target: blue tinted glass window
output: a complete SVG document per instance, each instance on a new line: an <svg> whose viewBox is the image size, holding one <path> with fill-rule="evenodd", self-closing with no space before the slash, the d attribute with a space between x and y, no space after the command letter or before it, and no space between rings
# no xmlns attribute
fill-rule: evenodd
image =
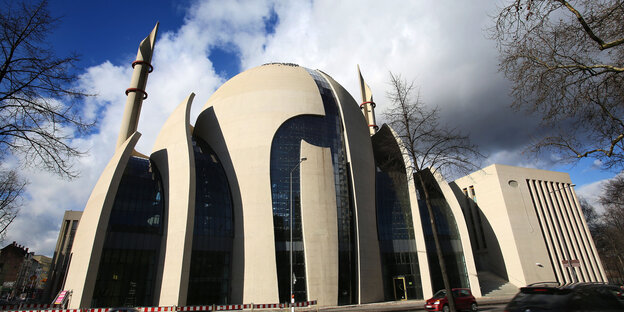
<svg viewBox="0 0 624 312"><path fill-rule="evenodd" d="M157 168L147 159L136 157L131 157L123 174L111 212L104 243L92 301L92 307L139 306L152 306L154 302L154 291L156 274L163 230L163 224L164 204L161 179Z"/></svg>
<svg viewBox="0 0 624 312"><path fill-rule="evenodd" d="M325 116L298 116L288 120L279 128L273 139L271 150L271 181L277 268L280 302L288 302L290 297L290 275L289 244L290 238L289 201L290 179L289 174L295 166L292 177L293 214L293 270L296 280L294 287L296 301L302 301L315 298L307 298L305 276L304 250L301 230L299 168L297 164L303 155L300 155L300 141L304 140L316 146L327 147L331 149L336 195L338 221L339 273L339 304L349 304L354 302L355 290L355 245L353 218L353 210L350 189L349 174L344 145L343 130L337 104L329 85L321 75L314 71L308 70L318 86L325 110Z"/></svg>
<svg viewBox="0 0 624 312"><path fill-rule="evenodd" d="M438 231L438 236L441 247L450 284L452 288L469 288L469 282L463 252L461 248L461 240L455 219L452 212L432 174L428 171L422 171L418 174L421 174L427 186L434 216ZM415 175L414 180L417 190L420 195L418 201L425 239L431 278L434 290L443 289L444 287L432 230L429 215L426 204L424 193L419 181L419 177Z"/></svg>
<svg viewBox="0 0 624 312"><path fill-rule="evenodd" d="M407 181L404 167L395 170L382 166L377 168L376 179L376 202L377 220L384 292L385 300L395 300L393 280L400 277L404 277L407 295L407 299L422 299L423 295L415 238Z"/></svg>
<svg viewBox="0 0 624 312"><path fill-rule="evenodd" d="M234 232L232 199L227 178L218 157L208 144L199 138L193 137L193 148L195 160L196 186L195 209L192 250L187 301L187 305L230 304L231 291L231 264Z"/></svg>

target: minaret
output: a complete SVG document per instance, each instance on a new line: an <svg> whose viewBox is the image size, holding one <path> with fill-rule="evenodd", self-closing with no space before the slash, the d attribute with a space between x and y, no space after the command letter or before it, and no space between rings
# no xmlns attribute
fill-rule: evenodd
<svg viewBox="0 0 624 312"><path fill-rule="evenodd" d="M153 70L151 63L159 22L152 31L140 44L136 59L132 64L134 70L129 88L125 91L127 98L116 148L119 148L137 129L142 103L148 96L145 90L148 76Z"/></svg>
<svg viewBox="0 0 624 312"><path fill-rule="evenodd" d="M369 86L365 82L360 71L359 64L358 67L358 71L361 91L362 97L362 103L359 105L364 115L366 121L368 125L371 137L377 132L378 128L376 124L374 109L376 106L373 100L372 93Z"/></svg>

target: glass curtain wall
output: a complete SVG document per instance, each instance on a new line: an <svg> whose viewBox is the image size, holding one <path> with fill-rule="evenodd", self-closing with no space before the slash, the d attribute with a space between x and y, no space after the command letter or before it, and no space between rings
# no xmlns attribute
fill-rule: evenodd
<svg viewBox="0 0 624 312"><path fill-rule="evenodd" d="M195 215L194 220L193 243L191 258L187 305L231 304L231 267L234 232L232 199L227 177L219 159L209 145L199 138L193 137L193 147L195 160L196 182Z"/></svg>
<svg viewBox="0 0 624 312"><path fill-rule="evenodd" d="M154 305L154 292L157 267L163 231L164 205L161 177L155 166L147 159L136 157L131 157L123 174L112 209L104 243L92 301L92 307L150 306Z"/></svg>
<svg viewBox="0 0 624 312"><path fill-rule="evenodd" d="M438 235L450 284L452 288L470 288L463 251L461 245L461 240L455 219L449 205L446 201L443 194L431 172L427 170L414 175L414 180L418 193L418 202L425 239L433 290L436 291L444 288L441 272L440 268L428 211L426 205L425 196L417 174L422 174L428 191L438 231Z"/></svg>
<svg viewBox="0 0 624 312"><path fill-rule="evenodd" d="M342 123L339 115L337 103L329 85L323 77L314 71L308 70L318 86L323 102L326 116L297 116L286 121L278 130L273 139L271 150L271 181L277 270L280 302L290 302L290 274L289 245L290 239L289 200L290 172L305 155L300 155L300 141L304 140L316 146L327 147L331 149L336 195L338 223L339 269L339 304L350 304L355 302L355 246L353 209L350 198L350 188L348 166L345 152ZM315 298L307 298L304 251L301 228L299 166L292 173L293 219L293 270L295 278L294 291L296 302Z"/></svg>
<svg viewBox="0 0 624 312"><path fill-rule="evenodd" d="M395 278L405 278L406 299L423 299L422 287L415 238L411 207L409 199L407 180L404 167L402 171L394 171L386 172L378 167L376 174L376 203L378 232L382 266L383 283L385 300L399 300L400 296L395 294L394 283Z"/></svg>

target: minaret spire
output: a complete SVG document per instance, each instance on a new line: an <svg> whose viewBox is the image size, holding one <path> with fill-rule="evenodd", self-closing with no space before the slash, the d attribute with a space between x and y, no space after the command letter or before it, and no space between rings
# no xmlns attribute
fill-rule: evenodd
<svg viewBox="0 0 624 312"><path fill-rule="evenodd" d="M373 100L372 93L369 86L365 82L360 71L359 65L357 65L359 78L362 97L362 103L359 105L364 115L366 121L368 125L371 137L377 132L378 128L376 124L374 109L376 105Z"/></svg>
<svg viewBox="0 0 624 312"><path fill-rule="evenodd" d="M116 147L118 148L137 130L141 107L143 100L147 98L147 94L145 90L147 81L148 75L153 69L151 62L159 23L157 22L151 33L140 43L136 59L131 65L134 69L131 81L130 86L126 91L127 99L122 120L121 127Z"/></svg>

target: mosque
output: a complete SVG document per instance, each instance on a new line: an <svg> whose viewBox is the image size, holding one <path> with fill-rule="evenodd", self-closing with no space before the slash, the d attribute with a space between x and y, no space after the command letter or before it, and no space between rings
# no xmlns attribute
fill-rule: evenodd
<svg viewBox="0 0 624 312"><path fill-rule="evenodd" d="M317 300L319 305L345 305L395 300L427 298L443 286L428 213L419 187L415 183L401 143L389 125L376 126L372 93L360 74L362 98L359 103L327 73L292 64L273 63L246 70L223 84L209 99L194 122L189 119L194 94L182 100L162 127L151 152L134 150L141 135L137 130L142 101L147 97L146 86L158 25L140 45L134 69L116 149L93 189L78 225L63 290L71 290L70 308L125 306L178 306L280 302ZM476 298L486 294L481 276L492 275L518 287L534 281L555 280L605 280L602 268L583 219L577 212L579 205L567 175L521 168L495 167L448 184L438 172L423 172L432 200L443 253L452 287L471 288ZM567 220L582 237L565 240L561 224ZM575 275L560 263L562 259L581 259ZM551 206L570 214L558 224L548 210ZM557 205L550 199L559 192L565 193Z"/></svg>

